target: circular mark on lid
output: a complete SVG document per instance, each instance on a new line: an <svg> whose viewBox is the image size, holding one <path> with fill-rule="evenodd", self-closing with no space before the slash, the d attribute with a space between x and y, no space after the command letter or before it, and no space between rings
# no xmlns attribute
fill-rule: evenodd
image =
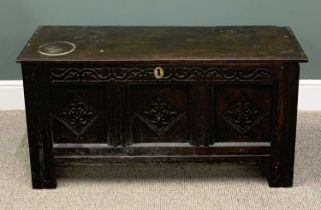
<svg viewBox="0 0 321 210"><path fill-rule="evenodd" d="M76 49L76 45L74 43L63 41L54 41L56 42L51 42L43 44L38 47L38 53L48 56L60 56L68 54L72 52Z"/></svg>

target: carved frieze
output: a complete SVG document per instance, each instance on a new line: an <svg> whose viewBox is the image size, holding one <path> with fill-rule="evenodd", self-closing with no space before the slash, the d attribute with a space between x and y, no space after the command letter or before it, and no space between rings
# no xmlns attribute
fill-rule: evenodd
<svg viewBox="0 0 321 210"><path fill-rule="evenodd" d="M247 81L272 82L272 73L268 67L254 67L250 66L244 67L229 67L219 66L215 67L201 66L173 66L165 68L163 79L157 81L194 81L201 80L208 81L206 80L223 81ZM56 67L50 69L51 82L92 82L115 81L156 81L152 67Z"/></svg>

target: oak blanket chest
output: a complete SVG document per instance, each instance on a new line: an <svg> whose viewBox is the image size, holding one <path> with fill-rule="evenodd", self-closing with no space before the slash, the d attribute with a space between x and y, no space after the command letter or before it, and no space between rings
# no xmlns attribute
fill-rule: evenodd
<svg viewBox="0 0 321 210"><path fill-rule="evenodd" d="M307 58L291 30L287 27L265 26L223 27L145 27L43 26L38 28L20 55L17 60L22 66L33 188L56 188L55 166L98 165L109 163L150 162L206 162L229 161L258 163L265 168L268 182L270 187L291 187L293 183L293 176L299 73L299 62L307 62Z"/></svg>

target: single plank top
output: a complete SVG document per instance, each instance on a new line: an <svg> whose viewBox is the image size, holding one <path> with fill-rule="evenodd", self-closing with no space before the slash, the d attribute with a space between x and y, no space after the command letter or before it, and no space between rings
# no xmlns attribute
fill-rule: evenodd
<svg viewBox="0 0 321 210"><path fill-rule="evenodd" d="M307 57L298 42L291 30L287 27L265 26L209 27L145 27L91 26L43 26L38 28L30 40L17 59L17 62L89 62L114 62L133 61L137 62L178 61L212 61L216 62L225 61L243 61L247 62L266 61L307 62Z"/></svg>

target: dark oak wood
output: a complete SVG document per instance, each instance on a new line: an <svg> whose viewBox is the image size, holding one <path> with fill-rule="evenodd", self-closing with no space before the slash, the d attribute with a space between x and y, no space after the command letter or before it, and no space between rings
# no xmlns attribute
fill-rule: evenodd
<svg viewBox="0 0 321 210"><path fill-rule="evenodd" d="M56 179L52 145L51 136L51 132L49 92L49 71L43 71L41 65L25 64L22 68L24 88L25 102L27 121L29 147L31 167L32 181L33 188L41 189L42 188L56 188Z"/></svg>
<svg viewBox="0 0 321 210"><path fill-rule="evenodd" d="M242 61L307 61L307 58L289 27L263 26L207 27L133 27L73 26L41 26L35 33L19 57L17 61L34 61L38 62L43 61L54 61L58 62L65 61L81 62L100 61L106 62L119 61L131 61L135 62L140 61L147 62L168 61L176 61L181 64L184 61ZM76 44L76 50L72 53L63 56L55 57L49 57L38 53L38 46L55 41L66 41Z"/></svg>
<svg viewBox="0 0 321 210"><path fill-rule="evenodd" d="M295 148L297 109L298 96L299 78L299 64L286 64L281 66L278 75L278 89L279 89L277 101L277 110L275 114L277 114L277 120L274 137L275 138L272 144L272 148L269 172L268 177L269 185L272 187L291 187L293 184L294 160Z"/></svg>
<svg viewBox="0 0 321 210"><path fill-rule="evenodd" d="M38 188L56 188L55 166L98 165L113 163L164 162L210 162L225 161L248 162L260 164L265 171L270 187L290 187L293 183L293 175L299 71L299 62L307 62L307 58L290 29L286 27L265 26L229 27L114 27L46 26L38 29L20 55L17 61L22 63L33 187Z"/></svg>

